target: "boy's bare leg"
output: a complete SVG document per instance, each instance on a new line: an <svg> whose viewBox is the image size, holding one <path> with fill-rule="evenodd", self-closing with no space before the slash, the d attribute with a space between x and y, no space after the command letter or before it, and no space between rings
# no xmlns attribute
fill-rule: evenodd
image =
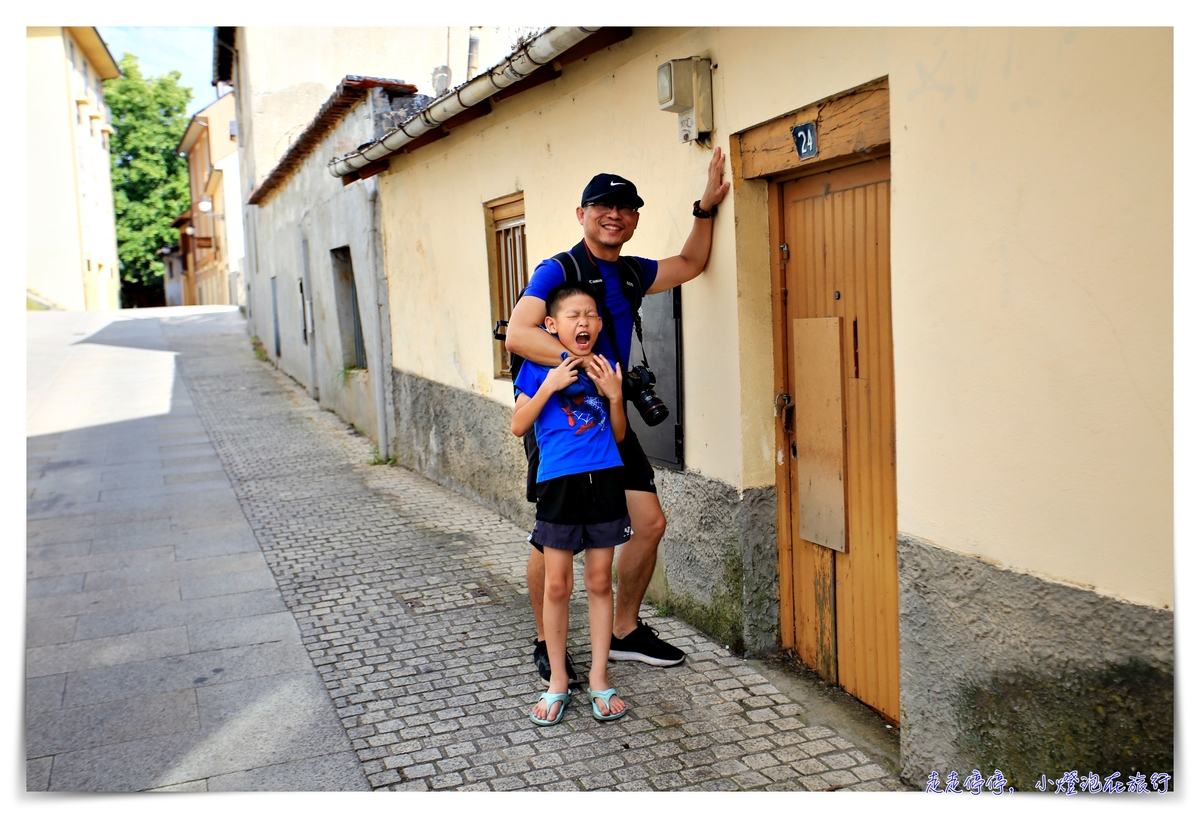
<svg viewBox="0 0 1200 818"><path fill-rule="evenodd" d="M665 532L666 521L657 495L652 492L626 491L626 500L634 534L630 540L621 546L621 554L617 561L618 582L616 600L616 610L612 634L623 639L636 628L639 609L655 568L658 544Z"/></svg>
<svg viewBox="0 0 1200 818"><path fill-rule="evenodd" d="M569 681L566 668L566 646L570 595L573 587L573 552L560 549L546 548L544 553L545 583L543 618L548 654L551 666L551 677L548 693L568 693ZM532 713L539 719L548 720L557 716L562 703L557 703L548 712L544 701L539 700Z"/></svg>
<svg viewBox="0 0 1200 818"><path fill-rule="evenodd" d="M592 659L589 675L589 687L594 691L604 691L610 688L607 672L608 659L613 623L613 597L611 579L614 548L590 548L585 551L584 579L588 597L588 610ZM607 707L602 699L595 702L602 715L624 711L626 704L615 694L610 700L611 710Z"/></svg>
<svg viewBox="0 0 1200 818"><path fill-rule="evenodd" d="M535 620L538 641L545 641L545 634L543 624L543 609L545 585L545 562L542 553L531 546L529 559L527 565L527 585L531 606Z"/></svg>

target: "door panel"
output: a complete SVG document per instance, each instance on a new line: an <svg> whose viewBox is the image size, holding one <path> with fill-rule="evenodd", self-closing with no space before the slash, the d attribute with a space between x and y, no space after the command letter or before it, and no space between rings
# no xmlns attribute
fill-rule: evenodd
<svg viewBox="0 0 1200 818"><path fill-rule="evenodd" d="M889 718L899 717L898 613L894 435L894 393L890 302L889 219L890 166L887 157L779 184L781 241L789 247L784 259L785 329L788 335L787 392L797 396L796 410L785 428L785 451L790 452L791 581L780 585L790 587L792 623L796 653L813 668ZM802 394L806 375L803 355L815 355L799 327L814 319L839 319L840 347L826 348L820 355L840 358L843 425L845 551L838 554L800 534L829 528L804 519L803 482L811 478L798 454L807 435Z"/></svg>
<svg viewBox="0 0 1200 818"><path fill-rule="evenodd" d="M843 408L840 318L794 319L792 328L793 346L795 432L797 447L795 481L801 538L837 551L845 551L845 420Z"/></svg>

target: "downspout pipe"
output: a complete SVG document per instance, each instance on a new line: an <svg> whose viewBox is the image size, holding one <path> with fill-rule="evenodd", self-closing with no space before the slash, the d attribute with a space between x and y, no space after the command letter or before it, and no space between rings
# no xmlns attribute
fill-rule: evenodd
<svg viewBox="0 0 1200 818"><path fill-rule="evenodd" d="M379 193L377 184L372 184L368 195L370 226L371 281L372 285L371 299L375 306L375 330L372 340L374 363L370 368L374 373L372 389L376 422L377 446L380 460L385 462L390 460L386 390L391 387L390 362L385 365L384 345L390 343L390 324L386 294L386 272L383 268L384 260L380 249L379 212Z"/></svg>
<svg viewBox="0 0 1200 818"><path fill-rule="evenodd" d="M553 27L523 45L499 65L434 100L416 115L383 137L343 156L334 158L328 166L332 175L340 178L374 162L390 156L418 137L439 127L454 116L482 102L503 89L516 84L542 66L551 62L567 50L597 31L600 27Z"/></svg>
<svg viewBox="0 0 1200 818"><path fill-rule="evenodd" d="M302 311L307 342L310 368L308 393L315 400L319 400L320 394L318 383L316 342L315 335L315 323L313 309L313 291L311 277L309 246L307 235L302 225L300 230L302 265L301 264L303 290ZM301 226L308 216L307 212L301 220Z"/></svg>

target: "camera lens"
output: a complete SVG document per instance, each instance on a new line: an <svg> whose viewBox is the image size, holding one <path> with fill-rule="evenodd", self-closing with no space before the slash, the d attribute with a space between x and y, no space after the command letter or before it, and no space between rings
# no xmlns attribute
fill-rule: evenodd
<svg viewBox="0 0 1200 818"><path fill-rule="evenodd" d="M656 426L667 418L670 411L654 392L648 389L635 395L631 400L647 426Z"/></svg>

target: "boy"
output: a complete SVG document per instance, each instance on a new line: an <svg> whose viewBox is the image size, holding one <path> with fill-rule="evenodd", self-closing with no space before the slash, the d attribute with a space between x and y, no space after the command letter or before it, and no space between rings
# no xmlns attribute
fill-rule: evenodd
<svg viewBox="0 0 1200 818"><path fill-rule="evenodd" d="M533 426L539 447L536 522L529 541L544 554L546 571L543 618L551 670L550 686L534 706L530 718L539 727L560 723L570 697L566 661L568 605L573 586L573 555L584 549L592 655L588 693L595 719L605 721L623 717L626 705L608 685L607 666L613 621L612 566L615 546L628 541L632 532L619 472L623 464L616 445L626 434L621 371L592 350L602 328L596 300L586 285L571 282L558 285L547 294L545 326L566 348L562 362L553 369L526 360L513 384L518 392L511 429L519 438Z"/></svg>

